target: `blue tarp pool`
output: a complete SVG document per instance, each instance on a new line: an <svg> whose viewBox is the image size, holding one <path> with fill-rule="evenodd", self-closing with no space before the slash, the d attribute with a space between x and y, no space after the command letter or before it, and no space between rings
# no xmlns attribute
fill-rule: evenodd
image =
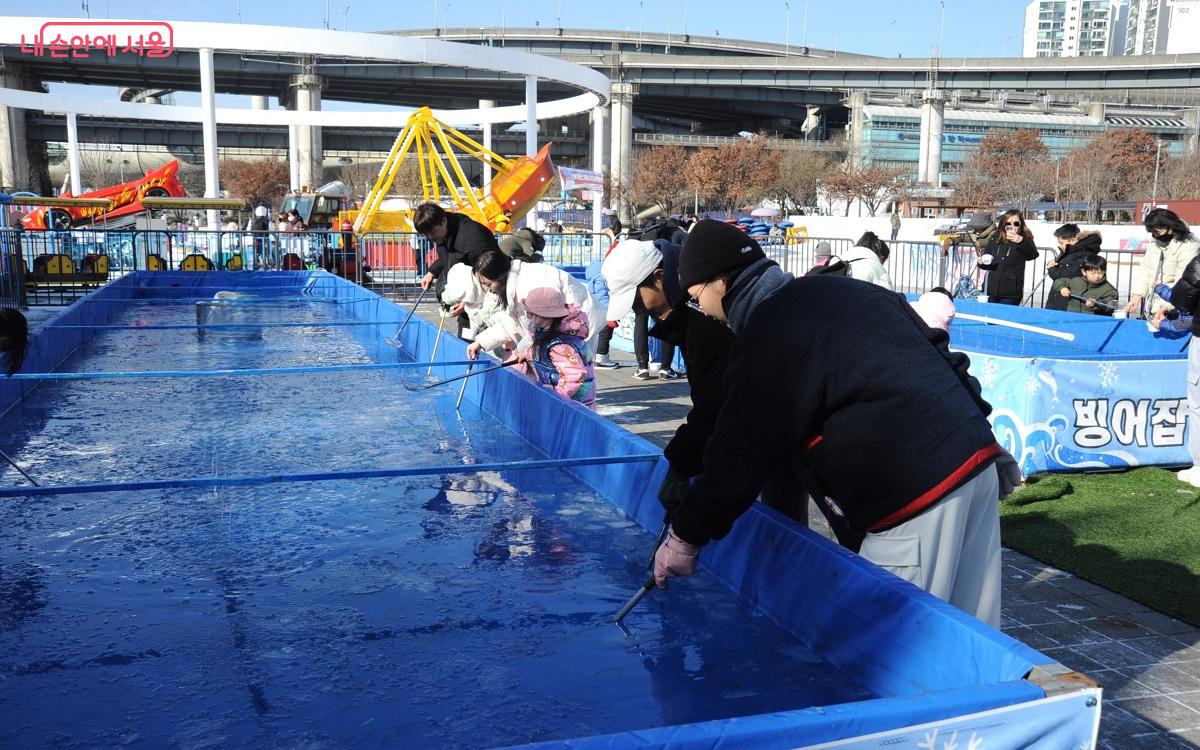
<svg viewBox="0 0 1200 750"><path fill-rule="evenodd" d="M973 370L994 410L990 418L999 441L1020 461L1024 473L1127 468L1140 465L1179 466L1192 463L1186 448L1186 350L1190 333L1150 333L1144 321L960 301L956 303L960 313L994 319L995 324L957 318L952 327L952 346L969 354ZM1006 322L1031 327L1044 332L1007 327Z"/></svg>
<svg viewBox="0 0 1200 750"><path fill-rule="evenodd" d="M0 381L0 446L44 486L26 487L13 470L0 475L0 743L13 746L354 747L874 747L945 736L980 747L1074 747L1094 744L1100 691L1051 660L760 506L741 519L730 536L704 550L702 575L650 594L619 629L610 617L646 577L645 561L662 516L653 492L666 466L649 443L507 370L467 379L460 406L458 385L412 390L465 370L463 342L444 336L430 365L438 331L417 318L404 330L401 352L384 344L406 311L324 272L159 272L126 276L80 301L40 328L22 377ZM226 302L212 302L217 290L237 293Z"/></svg>

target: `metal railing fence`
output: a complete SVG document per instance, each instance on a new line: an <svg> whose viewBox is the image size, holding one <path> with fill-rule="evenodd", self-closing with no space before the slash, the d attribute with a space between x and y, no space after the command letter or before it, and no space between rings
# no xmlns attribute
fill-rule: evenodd
<svg viewBox="0 0 1200 750"><path fill-rule="evenodd" d="M105 230L31 231L5 229L0 230L0 304L10 306L67 304L110 279L138 270L190 268L194 270L276 270L323 269L339 274L383 296L409 300L434 257L429 244L419 233L377 232L355 236L348 232L314 231ZM890 256L885 265L898 292L921 293L939 285L952 290L965 275L982 288L984 274L976 268L977 250L966 242L945 249L936 242L889 242ZM544 234L543 259L581 276L591 262L602 259L612 243L607 234L581 233ZM768 255L797 277L815 266L818 243L827 242L834 255L844 255L854 244L847 238L756 237ZM1129 250L1108 250L1101 253L1108 263L1108 278L1125 301L1129 298L1141 254ZM1025 289L1026 305L1042 307L1052 284L1046 277L1047 262L1057 254L1052 248L1041 248L1037 259L1027 264ZM96 259L104 257L107 273L99 272Z"/></svg>

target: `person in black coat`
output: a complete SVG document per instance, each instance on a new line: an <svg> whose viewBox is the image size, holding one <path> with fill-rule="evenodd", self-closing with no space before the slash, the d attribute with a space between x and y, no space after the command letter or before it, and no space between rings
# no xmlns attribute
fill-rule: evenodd
<svg viewBox="0 0 1200 750"><path fill-rule="evenodd" d="M865 535L861 555L985 621L999 624L1000 552L998 501L1020 483L1020 472L1011 456L996 441L986 417L990 410L969 370L967 356L949 351L947 332L928 328L900 295L851 278L822 275L792 279L736 229L718 222L701 221L689 236L679 262L680 284L700 311L727 324L736 337L725 378L726 398L704 451L702 472L673 513L668 537L655 554L655 578L662 586L670 577L692 574L700 546L724 536L751 505L765 481L789 461L805 464L818 484L823 504Z"/></svg>
<svg viewBox="0 0 1200 750"><path fill-rule="evenodd" d="M1053 281L1081 276L1084 260L1090 256L1100 254L1102 238L1100 234L1095 232L1083 232L1075 223L1067 223L1056 229L1054 233L1059 245L1059 256L1047 262L1047 276ZM1066 310L1069 299L1053 294L1048 296L1045 302L1045 309Z"/></svg>
<svg viewBox="0 0 1200 750"><path fill-rule="evenodd" d="M434 246L437 257L419 282L423 290L434 284L437 299L441 299L449 270L454 265L460 263L473 267L480 256L489 251L501 251L494 233L485 226L462 214L446 212L442 207L434 203L422 203L413 211L413 228L421 234ZM459 336L469 324L461 303L449 311L459 319Z"/></svg>
<svg viewBox="0 0 1200 750"><path fill-rule="evenodd" d="M717 416L725 399L724 379L734 335L728 327L692 308L678 282L678 259L681 248L664 240L644 241L626 240L613 247L600 269L609 287L610 302L606 318L621 319L630 309L643 312L656 322L648 335L681 350L685 364L692 407L663 452L670 466L659 492L659 500L667 510L675 506L687 490L691 479L702 474L704 447L714 430ZM808 491L803 471L784 470L777 473L761 493L764 502L797 522L808 525Z"/></svg>
<svg viewBox="0 0 1200 750"><path fill-rule="evenodd" d="M1187 387L1186 393L1188 401L1188 449L1194 465L1176 474L1179 479L1200 488L1200 411L1197 407L1200 402L1200 313L1200 255L1196 255L1186 266L1171 290L1169 302L1175 308L1167 316L1192 316L1191 336L1187 348L1188 356Z"/></svg>
<svg viewBox="0 0 1200 750"><path fill-rule="evenodd" d="M1022 301L1025 275L1025 263L1038 257L1038 251L1034 243L1032 234L1019 211L1011 209L1000 216L996 233L988 242L978 264L980 268L989 272L985 284L985 292L989 302L1013 305L1020 305Z"/></svg>

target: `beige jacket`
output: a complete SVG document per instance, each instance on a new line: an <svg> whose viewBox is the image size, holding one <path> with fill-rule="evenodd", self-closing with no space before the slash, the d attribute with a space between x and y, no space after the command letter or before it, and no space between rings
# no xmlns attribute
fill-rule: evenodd
<svg viewBox="0 0 1200 750"><path fill-rule="evenodd" d="M1144 301L1149 301L1148 308L1149 313L1174 309L1171 305L1163 300L1154 298L1153 289L1158 282L1173 286L1187 265L1200 251L1200 243L1194 239L1180 240L1172 240L1164 245L1155 240L1148 243L1147 249L1137 271L1131 291L1131 295L1140 295ZM1161 274L1158 272L1161 262Z"/></svg>

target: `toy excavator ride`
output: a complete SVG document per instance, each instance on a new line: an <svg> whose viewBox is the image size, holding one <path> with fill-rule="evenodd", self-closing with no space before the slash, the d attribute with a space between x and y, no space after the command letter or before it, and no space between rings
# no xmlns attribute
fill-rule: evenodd
<svg viewBox="0 0 1200 750"><path fill-rule="evenodd" d="M543 146L536 155L509 159L499 155L455 129L437 120L429 108L423 107L413 113L395 142L377 178L361 209L342 212L341 219L352 222L355 234L370 232L412 232L412 210L386 211L382 206L408 154L414 154L418 161L424 201L440 203L444 200L453 201L457 211L498 232L509 231L514 223L531 209L550 186L555 171L549 157L550 143ZM456 147L464 156L476 158L492 167L495 173L493 179L481 189L470 185L455 153Z"/></svg>

